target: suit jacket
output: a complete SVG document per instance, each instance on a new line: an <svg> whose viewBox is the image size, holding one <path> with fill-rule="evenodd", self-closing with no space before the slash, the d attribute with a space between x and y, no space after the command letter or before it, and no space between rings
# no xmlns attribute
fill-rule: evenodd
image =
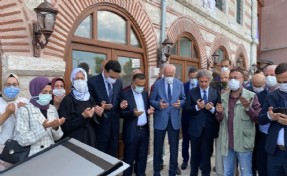
<svg viewBox="0 0 287 176"><path fill-rule="evenodd" d="M120 100L120 95L122 88L122 81L118 79L117 80L113 85L113 98L112 103L113 107L112 109L108 111L104 111L105 114L107 118L100 117L98 120L101 124L96 124L95 128L98 142L99 141L106 141L110 137L110 133L112 130L112 135L114 139L118 139L119 135L119 122L120 106L119 108ZM88 80L88 85L89 91L91 95L94 99L97 105L100 105L102 101L110 102L109 101L109 100L104 81L102 74L100 74L93 77Z"/></svg>
<svg viewBox="0 0 287 176"><path fill-rule="evenodd" d="M187 113L189 112L186 112L185 108L183 108L182 113L182 122L185 123L183 122L188 121L188 117L191 116ZM186 96L188 92L189 92L190 88L190 81L188 81L184 83L184 92Z"/></svg>
<svg viewBox="0 0 287 176"><path fill-rule="evenodd" d="M281 95L285 93L280 92L278 89L272 92L268 93L266 98L258 120L259 120L259 124L265 125L266 124L270 123L270 125L266 139L266 141L265 148L268 153L273 154L276 152L277 142L277 138L279 133L279 129L284 128L284 139L285 147L287 144L287 126L281 124L276 121L272 121L268 118L267 111L268 113L268 109L271 105L274 108L284 107L287 108L287 105L285 105L283 96Z"/></svg>
<svg viewBox="0 0 287 176"><path fill-rule="evenodd" d="M184 90L182 82L175 78L174 78L173 82L173 86L171 94L172 95L171 99L171 103L167 108L163 109L160 108L160 100L164 100L165 102L169 102L168 100L168 96L165 87L165 79L163 78L155 82L153 90L151 93L150 98L150 104L155 108L154 119L154 128L160 130L165 130L167 127L169 118L171 119L171 123L174 130L179 130L181 126L180 113L180 108L175 108L171 105L174 103L178 100L180 100L180 104L182 108L185 102L185 97Z"/></svg>
<svg viewBox="0 0 287 176"><path fill-rule="evenodd" d="M258 93L257 94L258 100L261 106L262 108L266 97L269 92L266 88L264 90Z"/></svg>
<svg viewBox="0 0 287 176"><path fill-rule="evenodd" d="M124 119L123 126L123 133L122 135L124 143L132 143L135 138L137 134L137 125L138 117L134 116L134 108L138 108L137 107L133 93L133 89L129 89L122 92L122 97L121 95L122 100L126 100L128 103L128 107L125 109L121 111L121 115ZM147 118L147 126L146 130L148 131L148 136L149 134L149 120L147 111L149 107L148 94L146 91L143 91L142 94L143 99Z"/></svg>
<svg viewBox="0 0 287 176"><path fill-rule="evenodd" d="M209 133L211 138L215 138L218 137L219 125L218 121L216 120L215 113L211 113L209 110L203 109L197 111L195 107L198 99L202 99L200 92L200 87L195 87L197 88L192 89L188 92L186 101L185 106L185 110L190 114L189 127L188 131L189 135L193 136L194 137L200 137L201 134L204 127L208 135ZM217 90L216 90L211 87L209 87L208 96L208 102L212 102L215 106L219 100L220 97Z"/></svg>

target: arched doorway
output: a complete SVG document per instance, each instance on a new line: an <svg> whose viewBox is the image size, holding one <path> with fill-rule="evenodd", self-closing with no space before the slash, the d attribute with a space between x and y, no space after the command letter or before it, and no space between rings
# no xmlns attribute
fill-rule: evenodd
<svg viewBox="0 0 287 176"><path fill-rule="evenodd" d="M130 16L125 13L124 9L116 8L111 5L110 6L104 5L98 5L89 8L79 16L76 20L71 32L68 45L70 45L66 59L66 71L65 76L68 81L72 69L78 67L79 64L86 63L89 65L89 74L92 76L101 73L101 65L104 60L118 60L122 67L121 78L123 82L123 86L126 86L130 84L132 79L132 71L135 69L141 69L147 76L147 62L146 49L138 25L134 23ZM119 158L123 158L123 143L120 136L119 147ZM121 124L120 135L122 131L122 126Z"/></svg>
<svg viewBox="0 0 287 176"><path fill-rule="evenodd" d="M193 66L194 67L199 68L200 66L200 59L198 53L199 53L198 48L198 46L195 40L192 35L185 33L181 35L180 35L176 42L175 42L172 50L172 54L171 54L169 63L174 64L176 67L176 73L175 77L176 77L183 82L187 81L188 79L188 74L189 68Z"/></svg>
<svg viewBox="0 0 287 176"><path fill-rule="evenodd" d="M76 23L75 27L71 30L73 34L71 38L69 55L66 59L67 66L66 73L66 78L69 79L69 74L73 68L77 67L81 63L86 63L90 66L89 75L95 75L101 73L101 65L104 60L109 60L111 59L119 61L122 67L122 71L121 78L125 87L130 84L133 69L140 69L147 74L147 71L145 67L146 63L146 58L145 49L136 26L126 14L115 8L107 6L96 6L91 8L81 15L75 23Z"/></svg>

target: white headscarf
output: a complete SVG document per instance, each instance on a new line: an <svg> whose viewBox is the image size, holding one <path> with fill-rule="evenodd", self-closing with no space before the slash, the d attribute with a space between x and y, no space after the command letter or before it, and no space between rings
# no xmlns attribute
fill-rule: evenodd
<svg viewBox="0 0 287 176"><path fill-rule="evenodd" d="M90 94L88 90L88 85L87 87L85 91L86 92L78 92L72 85L72 92L75 98L76 99L80 101L86 101L90 99ZM84 74L85 78L86 85L87 83L87 74L85 70L81 68L75 68L71 73L70 80L73 86L74 84L74 79L76 75L78 72L82 72Z"/></svg>

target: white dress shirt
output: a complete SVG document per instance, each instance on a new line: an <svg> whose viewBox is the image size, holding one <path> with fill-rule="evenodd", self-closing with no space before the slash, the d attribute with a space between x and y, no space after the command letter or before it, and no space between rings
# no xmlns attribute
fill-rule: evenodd
<svg viewBox="0 0 287 176"><path fill-rule="evenodd" d="M138 118L137 125L139 126L143 126L143 125L147 124L147 116L146 114L144 102L142 94L140 94L136 92L132 89L133 91L133 93L138 112L143 111L143 115L142 113Z"/></svg>

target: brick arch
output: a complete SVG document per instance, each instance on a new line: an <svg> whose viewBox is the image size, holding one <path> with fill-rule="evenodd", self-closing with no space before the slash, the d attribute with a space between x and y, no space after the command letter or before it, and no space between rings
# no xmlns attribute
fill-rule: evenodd
<svg viewBox="0 0 287 176"><path fill-rule="evenodd" d="M227 53L229 59L232 60L231 57L231 51L229 43L227 38L222 35L217 35L219 36L216 36L214 40L210 51L210 55L209 57L211 58L213 53L218 49L218 48L223 47Z"/></svg>
<svg viewBox="0 0 287 176"><path fill-rule="evenodd" d="M249 63L247 62L248 60L248 56L245 48L243 44L241 44L237 47L235 57L235 64L237 60L237 57L238 59L239 55L243 55L244 60L244 64L246 67L247 69L249 67Z"/></svg>
<svg viewBox="0 0 287 176"><path fill-rule="evenodd" d="M59 11L54 30L55 31L52 35L48 44L44 50L44 55L56 56L64 58L65 53L69 52L67 47L64 46L69 45L68 37L70 34L70 30L73 26L78 17L88 8L97 5L107 5L112 6L119 9L123 12L133 21L136 26L141 38L143 42L146 53L146 58L148 58L148 65L156 65L156 56L157 42L154 29L151 21L148 17L148 15L143 6L139 1L135 1L117 0L119 1L111 0L80 0L82 1L74 0L68 1L56 1L55 6Z"/></svg>
<svg viewBox="0 0 287 176"><path fill-rule="evenodd" d="M207 64L207 57L205 47L205 42L196 23L191 19L187 17L181 17L172 23L167 32L167 36L169 37L171 41L176 42L177 39L179 35L180 35L183 33L190 33L193 37L194 38L196 43L196 47L199 52L200 64L201 68L205 68Z"/></svg>

